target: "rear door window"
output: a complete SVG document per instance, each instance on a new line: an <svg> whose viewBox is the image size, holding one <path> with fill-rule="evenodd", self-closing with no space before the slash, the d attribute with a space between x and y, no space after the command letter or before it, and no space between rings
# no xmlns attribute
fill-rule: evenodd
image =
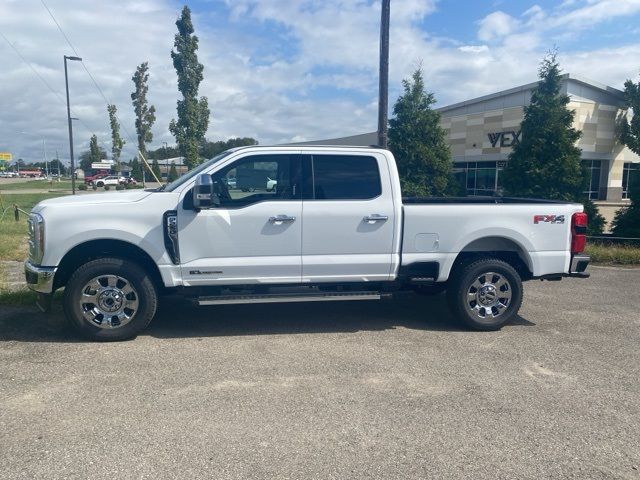
<svg viewBox="0 0 640 480"><path fill-rule="evenodd" d="M377 160L372 156L349 155L312 155L312 186L315 200L369 200L381 195L381 185L380 174Z"/></svg>

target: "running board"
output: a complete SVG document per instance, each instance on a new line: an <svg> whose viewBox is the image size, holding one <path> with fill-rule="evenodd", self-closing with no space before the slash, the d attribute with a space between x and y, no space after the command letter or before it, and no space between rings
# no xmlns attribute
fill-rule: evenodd
<svg viewBox="0 0 640 480"><path fill-rule="evenodd" d="M372 292L363 291L359 292L329 292L290 294L278 294L234 295L228 295L204 297L199 297L195 299L198 304L202 306L207 305L239 304L260 303L281 303L304 302L337 301L374 300L379 300L389 295L378 292Z"/></svg>

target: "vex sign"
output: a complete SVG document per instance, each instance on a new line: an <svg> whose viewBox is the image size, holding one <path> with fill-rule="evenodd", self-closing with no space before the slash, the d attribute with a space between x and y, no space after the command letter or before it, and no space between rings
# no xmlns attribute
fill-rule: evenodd
<svg viewBox="0 0 640 480"><path fill-rule="evenodd" d="M559 224L564 224L565 220L565 215L534 215L534 224L544 223Z"/></svg>
<svg viewBox="0 0 640 480"><path fill-rule="evenodd" d="M499 143L500 147L512 147L519 144L521 135L521 130L519 131L506 131L502 132L490 133L488 135L492 147L496 147Z"/></svg>

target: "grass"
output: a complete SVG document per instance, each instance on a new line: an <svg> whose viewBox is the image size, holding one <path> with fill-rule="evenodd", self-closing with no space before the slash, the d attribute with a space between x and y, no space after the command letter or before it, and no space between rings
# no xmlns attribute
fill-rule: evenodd
<svg viewBox="0 0 640 480"><path fill-rule="evenodd" d="M1 197L2 201L0 215L8 208L4 216L0 221L0 260L10 260L23 261L27 256L27 238L28 232L27 227L26 216L21 213L18 222L15 221L13 205L15 204L24 211L30 211L32 207L42 200L59 196L59 194L51 193L23 194L17 193Z"/></svg>
<svg viewBox="0 0 640 480"><path fill-rule="evenodd" d="M586 253L590 256L593 263L603 265L640 265L640 247L603 245L597 244L589 244L586 249Z"/></svg>
<svg viewBox="0 0 640 480"><path fill-rule="evenodd" d="M30 180L22 182L18 182L6 183L0 180L0 193L3 191L15 190L34 189L46 191L51 190L71 190L71 181L59 181L61 182L54 181L50 183L49 181L40 179Z"/></svg>

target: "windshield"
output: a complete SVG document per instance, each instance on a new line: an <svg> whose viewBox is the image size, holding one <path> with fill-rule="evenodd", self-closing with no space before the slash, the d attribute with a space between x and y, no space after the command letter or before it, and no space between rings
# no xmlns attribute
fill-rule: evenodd
<svg viewBox="0 0 640 480"><path fill-rule="evenodd" d="M194 169L186 173L174 181L168 184L161 186L157 191L172 191L187 182L191 179L222 159L231 154L235 150L228 150L221 153L207 161L203 163Z"/></svg>

